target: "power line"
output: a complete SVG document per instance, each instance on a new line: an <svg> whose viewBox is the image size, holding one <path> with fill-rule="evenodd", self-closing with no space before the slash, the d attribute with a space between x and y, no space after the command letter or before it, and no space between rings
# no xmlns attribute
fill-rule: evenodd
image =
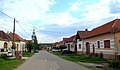
<svg viewBox="0 0 120 70"><path fill-rule="evenodd" d="M1 13L12 19L15 19L13 18L1 11L0 10Z"/></svg>
<svg viewBox="0 0 120 70"><path fill-rule="evenodd" d="M1 22L0 23L1 23L9 27L10 27L12 26L5 24L7 23Z"/></svg>
<svg viewBox="0 0 120 70"><path fill-rule="evenodd" d="M23 28L19 23L20 22L17 22L18 24L24 32L28 35L29 35Z"/></svg>
<svg viewBox="0 0 120 70"><path fill-rule="evenodd" d="M29 35L23 28L16 19L15 19L15 23L16 21L18 24L24 32L28 35ZM1 11L0 12L11 19L14 19L14 18L13 18L10 16Z"/></svg>

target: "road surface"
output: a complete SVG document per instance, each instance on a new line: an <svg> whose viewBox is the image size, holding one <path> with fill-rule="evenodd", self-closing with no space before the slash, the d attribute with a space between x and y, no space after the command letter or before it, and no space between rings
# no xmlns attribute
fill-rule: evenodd
<svg viewBox="0 0 120 70"><path fill-rule="evenodd" d="M90 70L86 68L73 62L68 61L61 58L46 51L39 51L41 52L37 53L31 57L24 63L15 70Z"/></svg>

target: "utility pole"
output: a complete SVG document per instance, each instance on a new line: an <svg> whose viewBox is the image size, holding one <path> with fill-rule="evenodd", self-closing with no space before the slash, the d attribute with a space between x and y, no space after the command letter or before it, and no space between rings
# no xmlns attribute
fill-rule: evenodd
<svg viewBox="0 0 120 70"><path fill-rule="evenodd" d="M14 44L14 40L15 28L15 23L16 21L14 17L14 21L12 22L14 22L13 29L13 42Z"/></svg>
<svg viewBox="0 0 120 70"><path fill-rule="evenodd" d="M15 48L14 40L15 41L14 39L15 29L15 21L16 23L15 17L13 23L14 23L13 28L13 38L12 45L13 53L13 57L15 54L14 50Z"/></svg>

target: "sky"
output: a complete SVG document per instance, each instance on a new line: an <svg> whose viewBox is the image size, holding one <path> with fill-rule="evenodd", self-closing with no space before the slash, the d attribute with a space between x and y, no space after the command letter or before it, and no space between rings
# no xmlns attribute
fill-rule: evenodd
<svg viewBox="0 0 120 70"><path fill-rule="evenodd" d="M17 20L16 24L15 33L19 34L22 38L27 39L31 39L31 37L33 29L35 29L36 35L39 43L51 43L59 41L61 41L63 37L69 37L76 34L77 31L85 30L86 29L90 30L104 24L113 20L120 17L120 0L0 0L0 11L4 12L5 14L4 14L0 12L0 30L2 30L5 32L13 32L13 19L10 18L14 18ZM8 15L6 17L5 13L6 14Z"/></svg>

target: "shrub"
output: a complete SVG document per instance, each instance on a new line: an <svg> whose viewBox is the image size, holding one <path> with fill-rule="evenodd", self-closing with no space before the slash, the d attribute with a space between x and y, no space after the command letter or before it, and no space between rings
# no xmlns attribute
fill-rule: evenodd
<svg viewBox="0 0 120 70"><path fill-rule="evenodd" d="M104 53L100 52L99 58L103 58L103 54Z"/></svg>
<svg viewBox="0 0 120 70"><path fill-rule="evenodd" d="M1 54L1 58L6 59L8 58L6 54Z"/></svg>
<svg viewBox="0 0 120 70"><path fill-rule="evenodd" d="M97 57L98 57L98 53L95 53L94 56Z"/></svg>
<svg viewBox="0 0 120 70"><path fill-rule="evenodd" d="M112 60L107 62L109 62L109 65L110 67L119 69L120 67L120 62L117 62Z"/></svg>

